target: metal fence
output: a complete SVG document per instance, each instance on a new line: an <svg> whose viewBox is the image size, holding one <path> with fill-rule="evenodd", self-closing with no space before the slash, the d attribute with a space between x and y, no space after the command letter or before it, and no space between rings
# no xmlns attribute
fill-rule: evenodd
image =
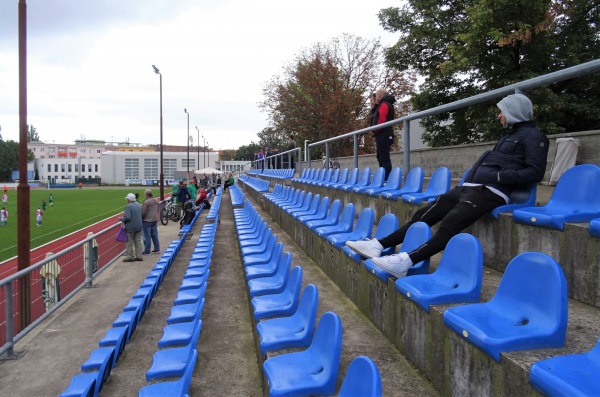
<svg viewBox="0 0 600 397"><path fill-rule="evenodd" d="M251 162L251 170L250 172L258 170L262 171L264 169L285 169L296 168L295 163L301 159L301 148L295 148L273 155L269 156L259 160L255 160ZM295 157L297 152L297 161Z"/></svg>
<svg viewBox="0 0 600 397"><path fill-rule="evenodd" d="M14 345L47 317L56 310L78 291L84 288L93 286L93 279L117 259L125 251L125 243L116 241L115 237L121 222L116 224L88 237L73 245L57 253L48 253L45 259L0 281L0 346L0 357L7 358L16 358L19 354L14 352ZM18 293L19 282L28 282L30 289L30 310L31 324L19 332L18 327L20 314L18 305L19 299Z"/></svg>

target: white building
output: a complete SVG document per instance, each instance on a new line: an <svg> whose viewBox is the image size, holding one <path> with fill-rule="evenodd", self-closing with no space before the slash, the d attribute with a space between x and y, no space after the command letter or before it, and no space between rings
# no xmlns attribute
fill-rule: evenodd
<svg viewBox="0 0 600 397"><path fill-rule="evenodd" d="M100 159L102 154L106 149L104 142L80 143L68 145L69 144L61 144L38 142L29 142L28 147L35 156L35 170L36 178L40 180L47 180L53 183L74 183L76 178L100 178L101 174L100 163Z"/></svg>
<svg viewBox="0 0 600 397"><path fill-rule="evenodd" d="M160 172L160 152L136 152L114 151L107 151L102 153L100 165L102 171L101 174L103 184L138 184L149 185L158 184ZM186 176L187 172L187 152L169 152L165 151L163 154L163 168L164 178L166 182ZM199 168L196 166L197 156L190 153L189 159L190 179L194 176L193 172ZM206 156L206 160L207 164L215 164L218 157L218 152L207 152L202 154ZM201 169L203 158L201 158Z"/></svg>
<svg viewBox="0 0 600 397"><path fill-rule="evenodd" d="M232 172L233 173L248 172L251 168L251 162L245 160L241 161L237 160L228 160L226 161L220 161L216 162L216 168L226 173Z"/></svg>

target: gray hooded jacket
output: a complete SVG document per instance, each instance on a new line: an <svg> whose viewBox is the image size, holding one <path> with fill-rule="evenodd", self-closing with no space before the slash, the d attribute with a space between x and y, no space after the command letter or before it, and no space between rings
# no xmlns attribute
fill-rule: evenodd
<svg viewBox="0 0 600 397"><path fill-rule="evenodd" d="M519 94L506 96L497 105L506 118L508 127L505 134L500 138L492 150L484 152L474 165L464 181L468 183L480 184L494 188L509 196L517 185L526 185L539 182L543 179L546 167L549 142L545 134L536 128L533 119L533 107L531 102L525 95Z"/></svg>

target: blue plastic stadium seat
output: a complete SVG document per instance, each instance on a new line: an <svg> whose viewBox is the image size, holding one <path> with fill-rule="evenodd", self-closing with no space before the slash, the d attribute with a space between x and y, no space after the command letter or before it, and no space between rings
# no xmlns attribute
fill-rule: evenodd
<svg viewBox="0 0 600 397"><path fill-rule="evenodd" d="M300 295L302 280L302 267L296 266L290 271L286 285L283 291L279 293L256 296L252 298L251 303L253 310L253 316L256 321L266 318L272 317L289 316L296 310Z"/></svg>
<svg viewBox="0 0 600 397"><path fill-rule="evenodd" d="M429 199L434 198L449 191L451 186L451 171L446 167L440 167L433 172L426 190L421 193L408 193L402 195L402 201L410 204L417 205L428 202Z"/></svg>
<svg viewBox="0 0 600 397"><path fill-rule="evenodd" d="M194 349L191 357L185 368L184 374L179 380L152 384L141 388L138 395L140 397L153 397L176 396L186 396L189 388L197 359L197 351Z"/></svg>
<svg viewBox="0 0 600 397"><path fill-rule="evenodd" d="M535 203L537 195L537 184L531 184L518 187L514 190L509 197L509 202L505 205L500 206L494 209L490 212L491 216L497 219L500 213L511 213L516 209L535 206Z"/></svg>
<svg viewBox="0 0 600 397"><path fill-rule="evenodd" d="M450 308L444 312L444 323L459 335L485 352L499 362L501 352L506 352L542 348L563 347L567 324L567 284L565 276L559 265L547 255L535 252L526 252L515 257L508 265L493 298L489 302L470 304Z"/></svg>
<svg viewBox="0 0 600 397"><path fill-rule="evenodd" d="M327 186L328 188L339 189L344 186L349 185L354 185L358 181L359 175L360 170L357 168L353 168L346 179L347 180L342 180L342 177L337 183L329 184Z"/></svg>
<svg viewBox="0 0 600 397"><path fill-rule="evenodd" d="M318 288L313 284L309 284L305 288L294 313L287 317L281 317L264 320L258 323L256 327L257 334L260 340L260 350L265 356L268 351L282 349L308 347L313 337L318 304Z"/></svg>
<svg viewBox="0 0 600 397"><path fill-rule="evenodd" d="M337 397L382 397L382 392L381 376L378 369L373 360L365 356L358 356L353 360L348 368L339 393Z"/></svg>
<svg viewBox="0 0 600 397"><path fill-rule="evenodd" d="M296 213L306 211L310 207L312 200L313 196L313 192L308 192L305 196L301 204L296 208L289 208L285 211L292 216Z"/></svg>
<svg viewBox="0 0 600 397"><path fill-rule="evenodd" d="M513 211L513 218L515 222L542 227L546 227L562 231L566 222L588 222L595 218L600 217L600 167L590 164L584 164L570 168L560 177L549 201L545 206L537 207L527 207Z"/></svg>
<svg viewBox="0 0 600 397"><path fill-rule="evenodd" d="M278 293L282 292L285 288L290 270L291 262L291 254L286 251L282 264L278 267L278 271L272 276L253 279L247 282L250 296L254 297L255 296Z"/></svg>
<svg viewBox="0 0 600 397"><path fill-rule="evenodd" d="M362 210L356 222L356 224L353 230L348 232L338 233L327 236L327 240L335 247L338 249L348 241L361 240L371 236L374 218L374 212L372 208L368 207Z"/></svg>
<svg viewBox="0 0 600 397"><path fill-rule="evenodd" d="M200 287L196 288L192 288L184 290L181 290L178 292L173 304L175 306L179 306L179 305L196 303L200 299L204 298L208 282L204 282Z"/></svg>
<svg viewBox="0 0 600 397"><path fill-rule="evenodd" d="M368 185L371 178L371 168L369 167L365 167L361 172L359 176L357 181L353 184L346 184L337 188L340 190L350 192L353 188L358 187L362 187Z"/></svg>
<svg viewBox="0 0 600 397"><path fill-rule="evenodd" d="M374 238L377 239L385 237L393 232L398 229L398 220L396 215L390 213L383 216L380 220L378 224L377 228L375 232ZM348 247L342 247L342 251L348 256L356 262L359 263L365 258ZM394 254L395 250L395 246L384 249L382 252L382 256Z"/></svg>
<svg viewBox="0 0 600 397"><path fill-rule="evenodd" d="M400 248L399 252L410 252L431 239L432 233L430 228L425 222L417 222L410 226L406 234L403 242ZM373 263L372 259L366 259L364 263L365 268L383 281L386 282L391 275ZM410 276L418 274L428 274L430 259L426 259L414 265L407 271L407 276Z"/></svg>
<svg viewBox="0 0 600 397"><path fill-rule="evenodd" d="M168 347L179 347L184 346L190 342L195 332L197 327L202 327L202 320L198 319L197 321L184 322L163 326L163 334L161 338L158 342L158 346L160 349Z"/></svg>
<svg viewBox="0 0 600 397"><path fill-rule="evenodd" d="M336 171L329 182L322 183L318 186L329 188L334 185L339 184L343 184L347 182L349 174L349 170L348 168L344 168L341 172L338 168ZM336 176L337 173L337 178Z"/></svg>
<svg viewBox="0 0 600 397"><path fill-rule="evenodd" d="M323 226L329 226L334 225L338 222L341 212L341 202L338 198L331 203L331 205L329 208L327 216L323 219L306 221L305 224L310 229L314 231L317 228Z"/></svg>
<svg viewBox="0 0 600 397"><path fill-rule="evenodd" d="M270 261L264 264L251 265L244 268L246 275L246 279L248 280L256 278L263 277L273 276L277 271L279 266L283 259L283 243L277 243L271 256Z"/></svg>
<svg viewBox="0 0 600 397"><path fill-rule="evenodd" d="M277 240L277 235L272 235L269 239L265 252L254 254L249 254L243 255L242 259L245 266L257 265L260 264L267 263L271 260Z"/></svg>
<svg viewBox="0 0 600 397"><path fill-rule="evenodd" d="M423 187L424 173L423 169L420 167L413 167L408 173L404 184L401 188L397 190L387 191L381 193L381 197L388 199L396 200L396 199L404 194L421 192Z"/></svg>
<svg viewBox="0 0 600 397"><path fill-rule="evenodd" d="M355 211L355 207L353 203L349 203L345 205L341 215L338 221L331 225L325 225L317 227L313 229L315 233L321 237L325 238L331 234L348 232L352 230L352 228L354 221Z"/></svg>
<svg viewBox="0 0 600 397"><path fill-rule="evenodd" d="M379 167L375 172L371 181L371 182L363 186L357 185L350 190L355 193L362 193L369 189L378 189L384 186L385 180L385 170L383 167Z"/></svg>
<svg viewBox="0 0 600 397"><path fill-rule="evenodd" d="M204 307L205 301L204 297L196 302L191 304L184 304L176 306L171 307L170 315L167 319L167 324L174 324L178 323L185 322L197 321L201 316Z"/></svg>
<svg viewBox="0 0 600 397"><path fill-rule="evenodd" d="M87 361L82 366L83 373L74 376L66 390L59 396L63 397L88 396L97 396L110 374L114 360L115 349L112 347L105 347L93 350Z"/></svg>
<svg viewBox="0 0 600 397"><path fill-rule="evenodd" d="M479 302L483 273L483 253L480 243L473 235L462 233L453 237L448 243L444 251L440 262L436 270L430 274L421 274L396 280L396 288L405 296L416 303L429 313L429 305L442 304Z"/></svg>
<svg viewBox="0 0 600 397"><path fill-rule="evenodd" d="M303 351L283 354L267 359L263 364L264 373L268 383L270 396L311 395L330 395L334 394L340 364L342 341L342 325L338 315L332 312L326 312L321 318L315 332L314 337L309 347Z"/></svg>
<svg viewBox="0 0 600 397"><path fill-rule="evenodd" d="M198 321L195 328L192 336L189 341L185 346L166 349L157 351L153 356L151 367L146 373L146 379L148 382L152 380L161 379L168 377L179 377L183 376L186 366L191 359L199 338L201 327L200 321Z"/></svg>
<svg viewBox="0 0 600 397"><path fill-rule="evenodd" d="M530 375L530 383L539 391L545 395L550 396L579 397L596 396L600 396L600 378L598 375L600 372L600 340L591 351L584 353L559 356L536 362L531 368Z"/></svg>
<svg viewBox="0 0 600 397"><path fill-rule="evenodd" d="M311 201L310 201L309 205L306 209L297 211L290 212L290 215L294 217L297 220L299 216L306 215L313 215L317 212L321 199L321 198L320 194L317 194L313 196Z"/></svg>
<svg viewBox="0 0 600 397"><path fill-rule="evenodd" d="M596 237L600 237L600 218L595 218L597 219L592 219L590 222L589 231L591 236Z"/></svg>
<svg viewBox="0 0 600 397"><path fill-rule="evenodd" d="M324 219L327 215L327 211L330 205L330 198L326 196L319 201L318 207L314 214L308 214L298 215L296 219L304 224L309 221L314 220L320 220Z"/></svg>
<svg viewBox="0 0 600 397"><path fill-rule="evenodd" d="M402 168L398 167L394 167L391 171L386 182L385 181L385 186L379 187L371 187L365 190L363 193L372 196L377 196L383 192L397 190L401 188L403 172Z"/></svg>

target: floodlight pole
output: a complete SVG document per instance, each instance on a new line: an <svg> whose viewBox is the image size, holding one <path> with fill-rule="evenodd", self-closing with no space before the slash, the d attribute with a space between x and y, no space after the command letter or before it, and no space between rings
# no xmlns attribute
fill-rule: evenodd
<svg viewBox="0 0 600 397"><path fill-rule="evenodd" d="M164 201L164 184L163 161L163 123L162 100L162 75L159 70L155 65L152 65L155 73L159 75L160 80L160 173L159 177L160 193L160 202Z"/></svg>
<svg viewBox="0 0 600 397"><path fill-rule="evenodd" d="M203 168L206 168L206 143L205 138L202 134L203 142L203 164L204 164Z"/></svg>
<svg viewBox="0 0 600 397"><path fill-rule="evenodd" d="M199 130L197 126L195 126L195 127L197 131L197 169L199 169L199 162L200 154L199 137L200 137Z"/></svg>
<svg viewBox="0 0 600 397"><path fill-rule="evenodd" d="M184 111L187 115L187 181L191 180L190 179L189 174L189 163L190 159L189 155L190 155L189 151L190 151L189 139L190 135L189 134L189 114L186 108L184 108Z"/></svg>

